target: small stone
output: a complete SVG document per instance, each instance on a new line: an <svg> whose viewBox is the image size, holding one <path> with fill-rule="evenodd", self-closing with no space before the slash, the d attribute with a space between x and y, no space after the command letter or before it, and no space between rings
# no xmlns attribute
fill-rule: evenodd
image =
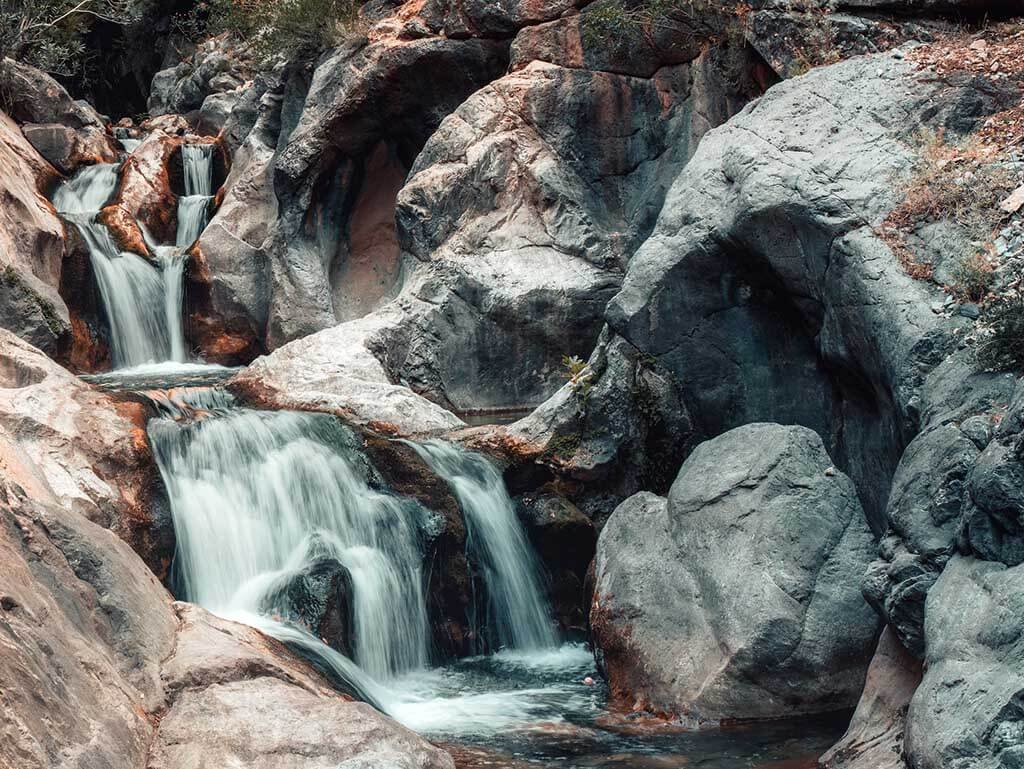
<svg viewBox="0 0 1024 769"><path fill-rule="evenodd" d="M829 466L824 472L825 475L829 477L834 477L836 474L836 470L834 466Z"/></svg>
<svg viewBox="0 0 1024 769"><path fill-rule="evenodd" d="M965 303L960 306L958 311L961 316L973 319L980 317L980 309L978 305L973 303Z"/></svg>
<svg viewBox="0 0 1024 769"><path fill-rule="evenodd" d="M590 676L588 676L583 679L583 684L587 686L593 686L595 683L594 679Z"/></svg>

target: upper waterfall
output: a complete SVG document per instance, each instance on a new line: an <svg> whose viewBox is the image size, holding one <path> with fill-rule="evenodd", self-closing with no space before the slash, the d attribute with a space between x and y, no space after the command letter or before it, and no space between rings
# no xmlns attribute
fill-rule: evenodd
<svg viewBox="0 0 1024 769"><path fill-rule="evenodd" d="M99 212L113 196L118 180L118 164L98 164L83 169L58 187L53 198L54 205L60 214L75 225L89 250L91 262L110 328L111 353L115 367L120 368L171 360L183 362L187 358L180 317L181 271L164 272L139 255L120 251L107 228L99 219ZM169 297L177 297L172 312Z"/></svg>

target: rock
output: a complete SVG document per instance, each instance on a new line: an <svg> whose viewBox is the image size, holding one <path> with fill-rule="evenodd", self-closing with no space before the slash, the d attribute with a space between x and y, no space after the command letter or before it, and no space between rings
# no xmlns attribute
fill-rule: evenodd
<svg viewBox="0 0 1024 769"><path fill-rule="evenodd" d="M336 414L360 424L380 423L396 433L405 435L457 428L463 424L456 416L416 394L406 387L392 383L377 358L368 349L380 331L374 316L349 322L296 341L256 360L228 383L229 388L251 403L267 407L323 411Z"/></svg>
<svg viewBox="0 0 1024 769"><path fill-rule="evenodd" d="M890 481L904 447L929 421L920 417L931 406L919 390L928 374L955 350L954 320L936 316L929 307L936 294L904 273L874 229L898 202L899 181L918 161L911 137L922 125L955 133L973 128L1010 97L994 85L982 99L964 77L941 82L920 77L912 62L887 54L851 59L776 85L723 126L709 131L666 195L658 222L628 264L622 287L606 308L606 329L590 361L599 378L604 362L625 354L659 375L666 396L654 405L623 387L595 383L583 414L602 414L596 421L579 420L580 405L560 392L539 413L544 417L516 426L517 433L554 449L554 442L575 434L576 452L569 452L559 469L568 473L596 470L589 483L620 493L632 493L655 462L679 463L693 435L712 436L753 420L803 424L823 436L838 468L853 478L875 533L883 534ZM644 467L626 478L611 457L628 455L633 444L679 414L676 403L684 403L693 428L676 439L673 451L646 454ZM632 422L622 436L604 426Z"/></svg>
<svg viewBox="0 0 1024 769"><path fill-rule="evenodd" d="M229 364L247 363L264 351L269 311L270 275L267 244L278 210L272 183L273 158L281 125L281 94L269 89L260 99L257 114L242 143L235 152L230 172L224 184L224 194L220 206L192 249L193 266L188 275L192 330L195 343L208 361Z"/></svg>
<svg viewBox="0 0 1024 769"><path fill-rule="evenodd" d="M123 164L115 197L102 213L102 217L120 247L146 255L148 250L138 223L144 224L159 243L174 243L177 225L177 204L169 173L172 157L181 150L182 139L159 130L153 130L148 135Z"/></svg>
<svg viewBox="0 0 1024 769"><path fill-rule="evenodd" d="M351 576L346 568L336 560L325 558L311 564L276 587L273 592L268 592L265 605L260 608L261 613L270 616L281 616L288 621L300 625L338 651L351 658L353 646L351 606L352 585Z"/></svg>
<svg viewBox="0 0 1024 769"><path fill-rule="evenodd" d="M10 117L24 125L23 132L29 143L48 161L63 173L70 174L82 165L100 162L114 162L118 157L118 145L106 127L106 122L87 102L73 100L62 85L45 73L30 66L4 58L0 63L0 88L4 95L4 104Z"/></svg>
<svg viewBox="0 0 1024 769"><path fill-rule="evenodd" d="M53 209L39 191L56 181L56 174L25 139L7 116L0 113L0 164L4 169L0 184L5 203L0 209L0 325L53 355L61 354L69 342L70 324L68 310L58 292L64 251L63 228Z"/></svg>
<svg viewBox="0 0 1024 769"><path fill-rule="evenodd" d="M22 127L22 131L29 143L49 162L62 173L69 175L83 165L116 162L118 155L109 135L101 128L91 126L77 130L61 124L27 124Z"/></svg>
<svg viewBox="0 0 1024 769"><path fill-rule="evenodd" d="M173 114L183 114L202 109L206 99L235 89L249 78L252 63L248 51L233 44L232 38L226 33L202 42L188 58L172 67L160 70L153 76L148 101L148 112L155 117Z"/></svg>
<svg viewBox="0 0 1024 769"><path fill-rule="evenodd" d="M18 453L32 468L31 476L18 477L17 481L33 499L53 499L55 503L116 532L139 552L155 574L165 575L173 552L173 540L161 484L145 434L146 413L138 403L116 401L86 384L35 349L6 331L0 331L0 429L13 441Z"/></svg>
<svg viewBox="0 0 1024 769"><path fill-rule="evenodd" d="M1024 745L1024 678L1020 663L1023 656L1021 618L1024 614L1024 569L956 555L948 564L927 598L925 630L927 651L924 677L912 700L907 717L905 747L909 765L917 769L995 769L1017 765Z"/></svg>
<svg viewBox="0 0 1024 769"><path fill-rule="evenodd" d="M1013 377L975 371L968 354L959 351L930 371L921 385L918 405L921 409L922 430L906 448L894 475L886 512L888 534L882 541L879 559L872 564L864 581L864 594L888 622L906 649L919 658L924 657L924 617L926 595L955 549L967 515L973 508L970 491L971 478L987 445L1013 391Z"/></svg>
<svg viewBox="0 0 1024 769"><path fill-rule="evenodd" d="M819 765L824 769L907 769L903 757L903 737L908 706L922 676L921 663L902 648L889 628L883 632L868 670L863 692L846 733L841 740L820 758Z"/></svg>
<svg viewBox="0 0 1024 769"><path fill-rule="evenodd" d="M412 162L441 120L477 89L501 74L507 66L507 41L478 39L460 40L436 37L405 41L387 37L364 44L357 40L337 49L317 67L294 122L287 121L286 143L275 161L274 184L279 204L279 230L275 233L267 347L272 348L355 315L342 281L354 273L371 285L380 284L366 302L375 307L392 294L396 265L393 249L384 250L385 263L377 265L375 252L359 241L360 230L346 201L354 201L371 172L374 153L389 153L382 189L369 193L389 199L362 202L372 222L381 221L380 212L393 207L393 197ZM320 217L321 227L316 233L305 225L312 210ZM391 219L386 217L387 229L393 233Z"/></svg>
<svg viewBox="0 0 1024 769"><path fill-rule="evenodd" d="M587 618L585 611L584 585L588 568L594 556L597 536L593 522L576 506L549 487L517 497L517 511L532 545L546 572L550 602L563 634L574 634L586 639Z"/></svg>
<svg viewBox="0 0 1024 769"><path fill-rule="evenodd" d="M684 464L666 500L644 492L625 501L607 522L598 542L591 625L615 703L699 721L777 717L836 710L851 706L859 697L877 630L877 619L856 588L859 577L873 555L874 545L852 482L844 474L825 475L832 464L819 437L807 428L754 423L731 431L698 446Z"/></svg>
<svg viewBox="0 0 1024 769"><path fill-rule="evenodd" d="M1016 435L1008 440L1004 438L992 441L982 453L972 468L969 483L969 499L966 500L960 537L963 551L972 553L986 560L997 561L1012 567L1024 563L1024 455L1024 436Z"/></svg>
<svg viewBox="0 0 1024 769"><path fill-rule="evenodd" d="M62 85L47 74L35 68L5 57L0 62L0 81L5 97L5 106L10 107L7 111L11 118L20 123L47 124L61 124L76 130L89 127L103 129L106 121L85 102L73 99Z"/></svg>

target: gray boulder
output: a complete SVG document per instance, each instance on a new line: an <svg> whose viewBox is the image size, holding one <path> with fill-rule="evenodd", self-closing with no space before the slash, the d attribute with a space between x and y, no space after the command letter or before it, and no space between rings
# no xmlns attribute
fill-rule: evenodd
<svg viewBox="0 0 1024 769"><path fill-rule="evenodd" d="M752 423L697 446L683 466L666 500L644 493L625 501L608 520L598 542L595 593L590 617L594 636L614 698L621 704L701 721L737 718L766 718L843 709L858 701L879 621L858 591L857 580L874 554L874 544L852 482L834 469L819 437L808 428Z"/></svg>
<svg viewBox="0 0 1024 769"><path fill-rule="evenodd" d="M914 696L907 716L905 750L913 769L1003 769L1020 766L1024 758L1024 648L1024 568L955 555L928 595L925 626L927 652L924 677Z"/></svg>

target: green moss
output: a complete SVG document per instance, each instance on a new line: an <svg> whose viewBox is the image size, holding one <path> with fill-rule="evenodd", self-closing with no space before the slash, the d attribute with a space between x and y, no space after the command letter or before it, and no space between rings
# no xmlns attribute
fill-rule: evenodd
<svg viewBox="0 0 1024 769"><path fill-rule="evenodd" d="M582 442L582 436L579 432L568 433L569 434L555 436L549 442L545 454L552 457L557 457L561 456L566 457L573 455L578 449Z"/></svg>

